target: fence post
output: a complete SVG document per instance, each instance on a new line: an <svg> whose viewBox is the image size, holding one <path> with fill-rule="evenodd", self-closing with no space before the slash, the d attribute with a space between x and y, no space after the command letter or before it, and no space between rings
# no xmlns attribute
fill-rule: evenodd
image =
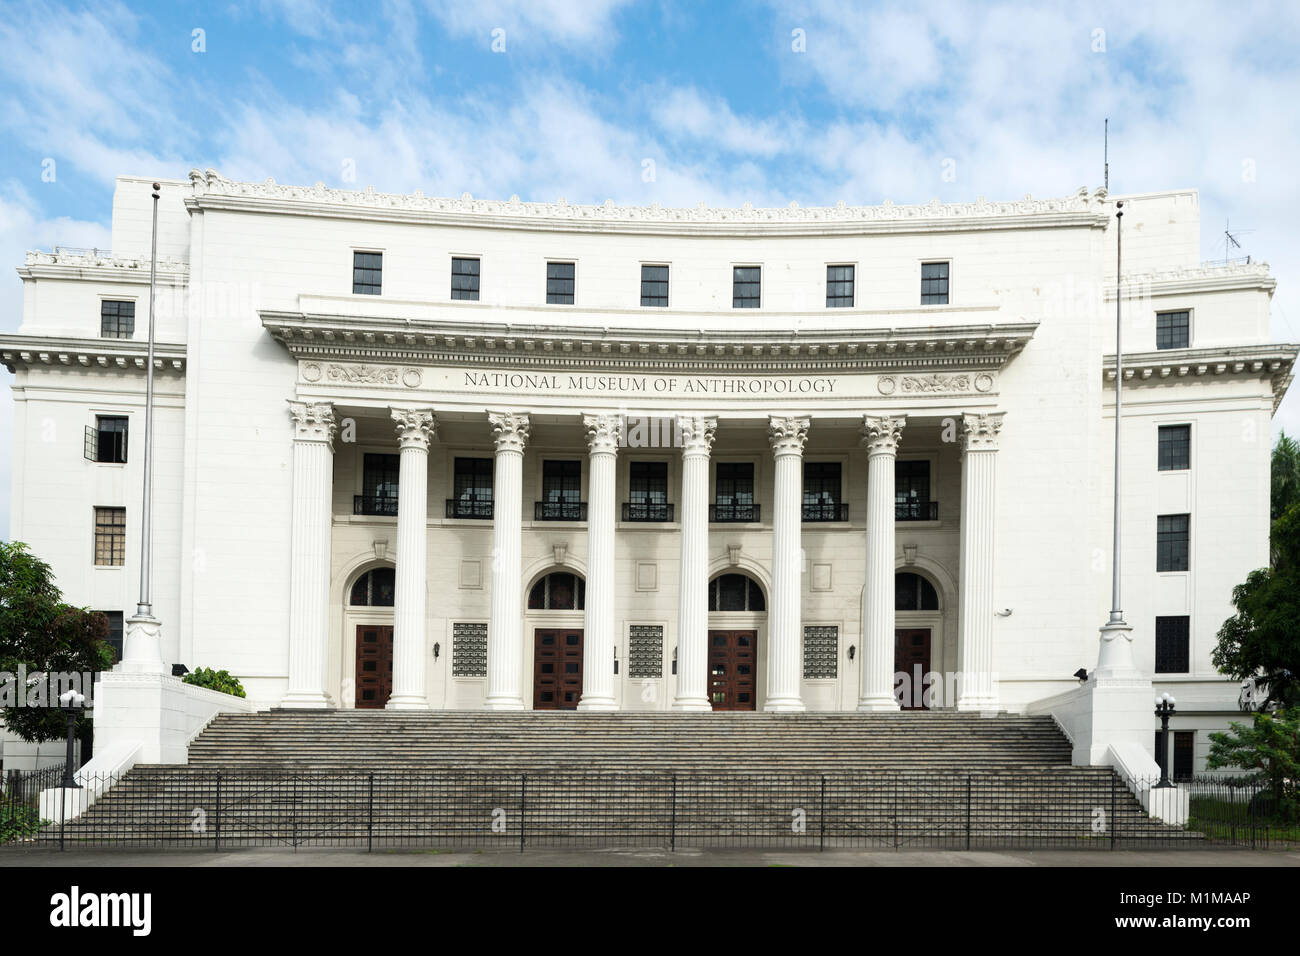
<svg viewBox="0 0 1300 956"><path fill-rule="evenodd" d="M222 780L221 773L217 772L216 777L215 812L214 833L214 852L219 852L220 846L221 804L221 786Z"/></svg>
<svg viewBox="0 0 1300 956"><path fill-rule="evenodd" d="M671 780L670 826L670 852L675 852L675 830L676 808L676 775L674 771L670 776Z"/></svg>
<svg viewBox="0 0 1300 956"><path fill-rule="evenodd" d="M972 778L968 772L966 783L966 834L965 847L968 852L971 848L971 828L972 824L971 820L972 800Z"/></svg>
<svg viewBox="0 0 1300 956"><path fill-rule="evenodd" d="M1251 848L1255 850L1255 816L1253 808L1254 800L1259 793L1258 788L1250 797L1247 802L1247 814L1249 823Z"/></svg>
<svg viewBox="0 0 1300 956"><path fill-rule="evenodd" d="M527 775L525 772L521 777L520 802L520 850L521 854L524 852L526 839L525 837L526 815L526 783Z"/></svg>
<svg viewBox="0 0 1300 956"><path fill-rule="evenodd" d="M368 773L368 806L367 829L367 848L368 852L373 852L373 820L374 798L374 773L372 771Z"/></svg>
<svg viewBox="0 0 1300 956"><path fill-rule="evenodd" d="M1110 843L1110 847L1112 850L1116 849L1118 821L1116 810L1116 793L1115 788L1116 776L1113 770L1110 777L1110 832L1111 836Z"/></svg>
<svg viewBox="0 0 1300 956"><path fill-rule="evenodd" d="M66 805L67 791L60 786L59 790L60 796L60 821L59 844L60 851L65 850L64 835L64 830L66 823ZM38 801L39 799L39 790L38 792Z"/></svg>
<svg viewBox="0 0 1300 956"><path fill-rule="evenodd" d="M820 825L819 852L824 851L825 845L825 801L826 779L824 773L820 779L820 804L819 815Z"/></svg>

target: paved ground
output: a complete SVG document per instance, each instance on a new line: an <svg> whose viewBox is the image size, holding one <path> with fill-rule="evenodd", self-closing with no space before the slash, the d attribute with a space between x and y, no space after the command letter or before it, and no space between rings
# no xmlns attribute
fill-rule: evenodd
<svg viewBox="0 0 1300 956"><path fill-rule="evenodd" d="M1016 851L829 851L822 853L751 850L680 850L675 853L657 849L563 850L536 849L523 853L495 850L385 850L368 853L354 850L258 848L217 853L189 851L141 851L109 849L58 851L57 847L8 847L0 849L0 867L105 867L164 866L168 867L351 866L511 867L524 866L767 866L966 867L1165 867L1300 866L1300 850L1264 851L1229 849L1125 851L1020 850Z"/></svg>

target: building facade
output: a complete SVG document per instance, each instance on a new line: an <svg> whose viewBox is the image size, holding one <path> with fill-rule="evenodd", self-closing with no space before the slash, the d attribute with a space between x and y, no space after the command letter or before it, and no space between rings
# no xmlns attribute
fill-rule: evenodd
<svg viewBox="0 0 1300 956"><path fill-rule="evenodd" d="M1200 265L1196 192L914 206L680 209L445 199L230 181L211 170L162 184L159 218L155 424L155 598L165 662L229 669L260 706L497 709L869 711L906 707L1017 711L1070 687L1097 662L1097 630L1109 609L1115 361L1115 200L1124 200L1123 598L1138 667L1179 698L1175 768L1200 767L1212 731L1237 715L1238 686L1216 674L1209 657L1235 585L1268 560L1270 419L1289 383L1297 348L1269 341L1271 277L1265 264ZM26 258L22 328L0 339L16 400L12 535L52 563L68 600L106 611L118 632L137 600L151 181L122 177L114 197L112 253L58 249Z"/></svg>

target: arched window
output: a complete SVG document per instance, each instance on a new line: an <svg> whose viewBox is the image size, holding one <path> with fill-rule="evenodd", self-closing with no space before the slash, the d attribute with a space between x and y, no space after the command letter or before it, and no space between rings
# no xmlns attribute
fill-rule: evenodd
<svg viewBox="0 0 1300 956"><path fill-rule="evenodd" d="M903 572L895 575L895 611L939 611L939 601L937 593L933 585L923 577L915 573Z"/></svg>
<svg viewBox="0 0 1300 956"><path fill-rule="evenodd" d="M390 607L394 606L395 581L395 570L390 567L378 567L366 572L356 579L352 587L348 603L352 606L375 606Z"/></svg>
<svg viewBox="0 0 1300 956"><path fill-rule="evenodd" d="M583 610L585 606L585 581L578 575L566 572L554 572L543 577L535 583L529 593L528 606L529 610Z"/></svg>
<svg viewBox="0 0 1300 956"><path fill-rule="evenodd" d="M708 597L708 611L740 611L761 612L766 610L764 595L758 583L747 575L735 573L721 575L710 582Z"/></svg>

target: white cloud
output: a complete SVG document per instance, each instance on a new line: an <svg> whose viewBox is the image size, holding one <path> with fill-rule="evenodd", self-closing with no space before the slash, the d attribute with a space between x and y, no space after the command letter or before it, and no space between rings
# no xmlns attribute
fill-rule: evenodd
<svg viewBox="0 0 1300 956"><path fill-rule="evenodd" d="M550 42L566 47L571 51L585 47L593 51L608 50L618 38L613 22L616 13L631 0L478 0L472 4L459 0L426 0L426 8L454 35L481 38L484 49L489 49L494 28L506 30L506 51L511 52L518 41L520 49L535 50Z"/></svg>

